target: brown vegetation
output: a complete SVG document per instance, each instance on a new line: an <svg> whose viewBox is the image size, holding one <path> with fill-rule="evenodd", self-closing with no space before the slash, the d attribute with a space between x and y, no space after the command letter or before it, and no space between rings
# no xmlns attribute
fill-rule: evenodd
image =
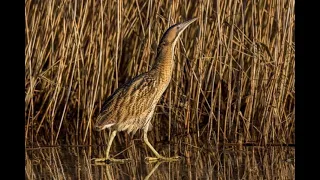
<svg viewBox="0 0 320 180"><path fill-rule="evenodd" d="M229 1L222 1L145 1L141 0L129 1L92 0L80 1L57 0L53 1L25 0L25 146L71 144L98 144L105 143L105 134L93 131L92 126L103 102L118 86L137 75L150 69L154 62L157 44L162 34L170 25L195 17L200 17L193 25L184 32L175 50L175 69L171 83L158 104L153 120L153 137L158 140L163 134L170 139L195 133L210 144L248 142L254 142L258 144L282 144L294 143L295 133L295 46L294 33L295 27L294 0Z"/></svg>

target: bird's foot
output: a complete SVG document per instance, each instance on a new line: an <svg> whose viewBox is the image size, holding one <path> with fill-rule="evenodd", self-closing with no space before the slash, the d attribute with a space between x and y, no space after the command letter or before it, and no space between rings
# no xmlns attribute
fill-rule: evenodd
<svg viewBox="0 0 320 180"><path fill-rule="evenodd" d="M121 163L119 164L124 163L131 161L131 159L122 159L106 158L94 158L96 159L92 159L94 160L96 164L100 164L102 163L107 164L116 163Z"/></svg>
<svg viewBox="0 0 320 180"><path fill-rule="evenodd" d="M177 161L181 159L181 158L180 156L168 157L158 156L160 157L146 157L145 160L147 163L159 162L160 161L168 162Z"/></svg>

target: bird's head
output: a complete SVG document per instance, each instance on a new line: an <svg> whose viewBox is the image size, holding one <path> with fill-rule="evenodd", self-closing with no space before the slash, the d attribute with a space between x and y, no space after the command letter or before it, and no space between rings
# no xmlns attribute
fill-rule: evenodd
<svg viewBox="0 0 320 180"><path fill-rule="evenodd" d="M174 47L178 39L184 30L192 23L199 18L194 18L185 22L176 24L167 29L167 30L162 37L160 43L160 45L165 46L169 45L173 47Z"/></svg>

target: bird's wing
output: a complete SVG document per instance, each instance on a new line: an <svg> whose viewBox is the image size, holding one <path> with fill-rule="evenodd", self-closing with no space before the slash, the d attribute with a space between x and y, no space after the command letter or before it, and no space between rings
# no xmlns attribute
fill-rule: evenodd
<svg viewBox="0 0 320 180"><path fill-rule="evenodd" d="M130 81L126 83L120 87L110 96L106 100L102 108L101 112L97 118L97 122L102 120L108 122L107 124L117 123L123 121L127 119L136 118L141 114L147 111L152 107L156 93L157 81L153 76L147 73L145 73L136 77Z"/></svg>

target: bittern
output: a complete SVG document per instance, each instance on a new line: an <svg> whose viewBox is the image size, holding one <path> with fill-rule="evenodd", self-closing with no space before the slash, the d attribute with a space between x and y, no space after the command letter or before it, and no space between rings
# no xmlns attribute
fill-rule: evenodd
<svg viewBox="0 0 320 180"><path fill-rule="evenodd" d="M194 18L185 22L174 25L168 28L162 37L158 46L156 60L151 70L137 76L117 89L112 95L108 97L103 106L101 111L96 120L96 124L94 126L95 130L100 131L106 128L110 128L112 132L109 138L105 158L96 159L96 161L117 162L123 162L123 159L116 159L110 158L109 153L111 145L118 131L126 131L135 134L137 130L142 129L144 130L144 141L156 157L147 157L146 161L155 161L159 160L170 161L180 157L173 157L169 158L161 156L148 141L147 133L155 110L156 105L164 92L167 88L170 82L174 65L173 55L174 57L174 48L178 39L184 30L193 22L198 18Z"/></svg>

